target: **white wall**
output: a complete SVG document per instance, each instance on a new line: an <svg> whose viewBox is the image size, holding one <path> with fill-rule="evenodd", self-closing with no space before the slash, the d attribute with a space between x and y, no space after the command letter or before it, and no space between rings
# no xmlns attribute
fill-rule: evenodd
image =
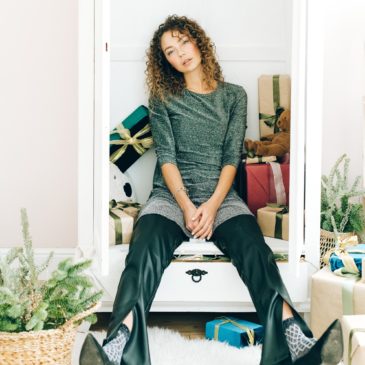
<svg viewBox="0 0 365 365"><path fill-rule="evenodd" d="M324 174L328 174L332 166L340 155L347 153L351 160L350 165L350 183L354 180L357 175L362 175L364 159L363 153L364 149L364 133L365 115L362 98L365 94L365 2L361 0L338 0L332 1L326 0L328 5L325 23L324 88L324 109L322 170Z"/></svg>
<svg viewBox="0 0 365 365"><path fill-rule="evenodd" d="M77 55L78 49L77 38L78 14L77 10L78 2L73 0L52 1L28 0L1 1L0 41L1 47L0 72L0 233L0 248L22 244L20 221L20 207L27 208L30 225L30 231L35 247L74 247L77 242L77 114L78 108L77 91Z"/></svg>

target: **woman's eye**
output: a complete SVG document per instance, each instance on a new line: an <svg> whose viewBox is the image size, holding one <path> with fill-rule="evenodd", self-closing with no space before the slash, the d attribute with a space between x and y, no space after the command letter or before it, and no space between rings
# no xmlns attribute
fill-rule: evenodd
<svg viewBox="0 0 365 365"><path fill-rule="evenodd" d="M183 44L185 44L189 42L188 38L187 40L186 38L183 42Z"/></svg>

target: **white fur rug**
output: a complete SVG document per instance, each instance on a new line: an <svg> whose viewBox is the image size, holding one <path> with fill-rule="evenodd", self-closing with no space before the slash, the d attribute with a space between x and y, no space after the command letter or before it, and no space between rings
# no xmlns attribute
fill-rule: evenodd
<svg viewBox="0 0 365 365"><path fill-rule="evenodd" d="M246 347L241 349L227 345L229 344L203 339L188 339L184 337L177 332L167 329L156 327L148 328L151 360L153 365L219 365L223 364L238 365L259 365L261 354L261 346Z"/></svg>
<svg viewBox="0 0 365 365"><path fill-rule="evenodd" d="M229 344L203 339L188 339L177 332L167 329L156 327L148 327L148 332L151 361L152 365L219 365L223 364L238 365L259 365L261 354L261 346L246 347L241 349L227 345ZM79 355L83 341L86 335L86 333L79 333L73 353L72 365L78 365ZM99 332L92 332L96 339L101 343L105 337L106 333L104 330Z"/></svg>
<svg viewBox="0 0 365 365"><path fill-rule="evenodd" d="M257 346L247 347L239 349L217 341L212 341L204 339L196 339L192 340L184 337L177 332L167 329L156 327L148 327L148 331L151 361L152 365L219 365L223 364L236 365L259 365L261 354L261 346ZM79 332L77 336L72 358L72 365L79 365L79 355L81 347L87 332ZM101 343L105 337L106 333L104 330L99 332L92 332L96 339ZM342 361L339 365L343 365Z"/></svg>

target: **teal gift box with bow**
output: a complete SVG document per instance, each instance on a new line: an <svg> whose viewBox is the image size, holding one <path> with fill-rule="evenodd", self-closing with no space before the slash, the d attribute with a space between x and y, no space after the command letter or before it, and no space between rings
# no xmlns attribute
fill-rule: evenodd
<svg viewBox="0 0 365 365"><path fill-rule="evenodd" d="M264 330L263 325L232 317L221 317L206 323L206 329L205 331L207 339L216 340L222 342L226 342L230 345L238 348L250 345L256 345L263 342Z"/></svg>
<svg viewBox="0 0 365 365"><path fill-rule="evenodd" d="M363 261L365 258L365 244L359 244L360 245L346 247L345 249L335 250L331 255L329 260L329 264L332 272L340 273L348 276L352 275L361 276Z"/></svg>

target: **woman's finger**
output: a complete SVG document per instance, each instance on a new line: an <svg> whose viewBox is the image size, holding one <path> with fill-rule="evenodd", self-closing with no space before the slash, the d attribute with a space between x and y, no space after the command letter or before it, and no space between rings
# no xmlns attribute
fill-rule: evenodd
<svg viewBox="0 0 365 365"><path fill-rule="evenodd" d="M202 213L202 208L201 206L199 207L198 208L192 218L193 221L197 220L197 219Z"/></svg>
<svg viewBox="0 0 365 365"><path fill-rule="evenodd" d="M210 222L206 222L206 224L194 235L199 238L203 238L204 233L208 233L211 227L211 226ZM205 236L204 237L205 239Z"/></svg>
<svg viewBox="0 0 365 365"><path fill-rule="evenodd" d="M194 229L192 232L193 235L195 236L198 231L199 231L206 225L207 221L207 217L203 215L202 215L199 223Z"/></svg>
<svg viewBox="0 0 365 365"><path fill-rule="evenodd" d="M202 233L200 237L201 239L206 238L207 238L211 230L211 226L209 225L206 230Z"/></svg>

